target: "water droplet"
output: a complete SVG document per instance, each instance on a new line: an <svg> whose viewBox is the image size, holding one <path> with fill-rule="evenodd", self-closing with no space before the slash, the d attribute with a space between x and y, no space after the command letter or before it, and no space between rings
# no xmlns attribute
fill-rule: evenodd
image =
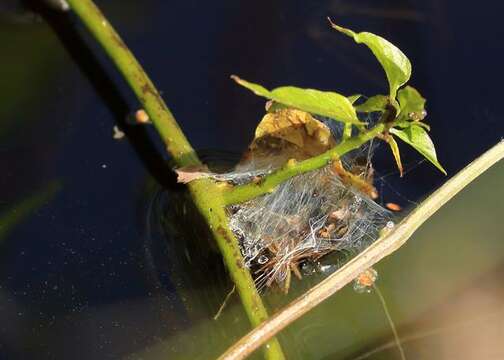
<svg viewBox="0 0 504 360"><path fill-rule="evenodd" d="M260 256L259 256L257 260L258 264L262 265L265 264L269 260L267 256L266 255L262 255Z"/></svg>
<svg viewBox="0 0 504 360"><path fill-rule="evenodd" d="M306 276L309 275L316 273L317 269L313 263L308 261L309 262L304 262L301 266L301 268L302 274Z"/></svg>
<svg viewBox="0 0 504 360"><path fill-rule="evenodd" d="M366 293L370 293L371 292L371 288L366 286L364 286L357 281L354 281L353 287L354 291L360 294Z"/></svg>
<svg viewBox="0 0 504 360"><path fill-rule="evenodd" d="M359 209L362 203L362 198L358 196L355 196L354 199L354 201L350 204L349 209L352 213L356 213Z"/></svg>
<svg viewBox="0 0 504 360"><path fill-rule="evenodd" d="M333 272L335 269L336 268L332 265L320 265L319 268L319 270L323 273L327 274Z"/></svg>

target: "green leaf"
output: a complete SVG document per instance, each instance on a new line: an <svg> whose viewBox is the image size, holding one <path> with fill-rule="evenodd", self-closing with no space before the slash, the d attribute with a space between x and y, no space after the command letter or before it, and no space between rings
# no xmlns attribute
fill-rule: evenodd
<svg viewBox="0 0 504 360"><path fill-rule="evenodd" d="M438 161L434 145L427 132L421 127L413 123L410 127L403 129L399 129L393 128L388 131L395 135L405 142L410 145L414 148L441 171L446 175L447 173Z"/></svg>
<svg viewBox="0 0 504 360"><path fill-rule="evenodd" d="M258 95L273 100L278 103L314 114L328 117L339 121L356 124L363 124L357 117L356 112L350 100L343 95L333 92L325 92L313 89L304 89L290 86L284 87L280 87L270 91L260 85L249 82L232 75L232 79L241 85Z"/></svg>
<svg viewBox="0 0 504 360"><path fill-rule="evenodd" d="M353 94L355 95L351 95L347 97L349 101L353 104L359 99L363 96L360 94Z"/></svg>
<svg viewBox="0 0 504 360"><path fill-rule="evenodd" d="M427 124L419 121L415 122L404 120L405 121L400 121L396 123L395 127L404 128L402 129L407 128L413 125L421 126L422 127L428 131L430 131L430 126Z"/></svg>
<svg viewBox="0 0 504 360"><path fill-rule="evenodd" d="M384 69L389 83L390 93L390 98L395 100L396 96L397 90L408 81L411 75L411 63L404 53L394 45L380 36L367 32L356 33L349 29L344 28L333 23L329 20L332 27L337 30L353 38L355 42L365 44L373 53Z"/></svg>
<svg viewBox="0 0 504 360"><path fill-rule="evenodd" d="M357 112L362 112L366 113L380 111L384 111L386 107L389 102L389 100L388 96L382 95L377 95L367 99L365 102L359 105L355 106Z"/></svg>
<svg viewBox="0 0 504 360"><path fill-rule="evenodd" d="M272 100L271 100L267 102L265 108L267 112L272 113L282 109L288 108L289 107L279 103L278 103Z"/></svg>
<svg viewBox="0 0 504 360"><path fill-rule="evenodd" d="M409 120L420 121L424 119L426 115L425 109L425 105L426 101L420 94L417 90L410 86L406 86L399 90L397 96L400 108L399 119L402 120Z"/></svg>

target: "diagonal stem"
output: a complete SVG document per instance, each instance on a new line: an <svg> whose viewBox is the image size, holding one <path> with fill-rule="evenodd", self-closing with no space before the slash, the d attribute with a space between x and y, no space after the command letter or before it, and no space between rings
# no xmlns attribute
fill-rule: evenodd
<svg viewBox="0 0 504 360"><path fill-rule="evenodd" d="M106 52L129 85L148 114L165 145L168 152L178 166L200 165L201 162L152 82L134 56L106 18L91 0L66 0L71 8ZM268 319L267 312L248 269L245 267L237 239L229 229L227 216L225 212L221 188L213 182L203 179L188 185L193 200L207 224L217 242L218 246L231 277L236 286L246 313L252 325L255 326ZM265 348L265 358L272 360L283 360L284 356L280 345L276 339L272 339Z"/></svg>
<svg viewBox="0 0 504 360"><path fill-rule="evenodd" d="M173 156L175 162L180 166L197 165L201 163L176 121L149 77L119 35L101 12L91 0L69 0L69 5L78 16L105 51L144 107L165 144L169 153Z"/></svg>
<svg viewBox="0 0 504 360"><path fill-rule="evenodd" d="M345 140L331 149L319 155L300 162L289 162L281 168L270 174L265 175L261 182L257 184L253 182L226 189L223 194L225 204L228 205L247 201L264 194L274 191L277 186L287 180L293 177L322 167L326 165L331 161L342 156L350 151L358 148L375 137L386 129L386 125L380 122L372 128L360 134L349 139Z"/></svg>
<svg viewBox="0 0 504 360"><path fill-rule="evenodd" d="M467 166L444 184L424 201L396 226L381 237L374 243L347 263L340 269L312 288L264 323L254 329L246 336L237 342L222 355L218 360L236 360L245 358L266 341L297 319L321 303L353 280L361 273L371 267L380 260L398 250L424 222L459 192L481 174L496 163L504 158L504 140L501 141Z"/></svg>

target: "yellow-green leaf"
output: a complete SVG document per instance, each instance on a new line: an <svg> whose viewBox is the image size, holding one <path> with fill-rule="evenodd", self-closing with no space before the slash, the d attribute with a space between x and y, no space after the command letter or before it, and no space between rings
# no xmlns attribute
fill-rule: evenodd
<svg viewBox="0 0 504 360"><path fill-rule="evenodd" d="M441 171L446 175L447 174L445 170L438 161L434 145L427 132L421 127L413 123L410 127L403 129L399 129L393 128L389 130L389 131L414 148Z"/></svg>
<svg viewBox="0 0 504 360"><path fill-rule="evenodd" d="M290 86L280 87L270 91L260 85L248 82L236 76L231 76L234 81L258 95L269 99L281 104L317 115L325 116L346 123L363 124L357 117L356 112L350 100L346 97L340 94L333 92L326 92L313 89L306 89Z"/></svg>
<svg viewBox="0 0 504 360"><path fill-rule="evenodd" d="M420 94L417 90L410 86L406 86L399 90L397 96L400 107L399 119L403 120L407 120L420 121L426 116L425 106L426 100Z"/></svg>
<svg viewBox="0 0 504 360"><path fill-rule="evenodd" d="M390 147L397 165L398 169L400 173L400 177L404 176L403 175L403 168L400 155L399 149L397 143L394 138L393 138L390 134L386 140Z"/></svg>
<svg viewBox="0 0 504 360"><path fill-rule="evenodd" d="M349 101L353 104L359 99L363 96L360 94L353 94L355 95L351 95L347 97Z"/></svg>
<svg viewBox="0 0 504 360"><path fill-rule="evenodd" d="M389 97L384 95L377 95L369 98L363 103L359 105L355 106L357 112L362 112L366 113L380 111L384 111L386 107L389 102Z"/></svg>
<svg viewBox="0 0 504 360"><path fill-rule="evenodd" d="M401 50L387 40L379 36L372 33L366 32L355 33L355 32L337 25L331 22L331 26L335 29L353 38L355 42L365 44L373 53L382 66L386 74L389 83L390 93L390 99L396 99L397 90L408 81L411 75L411 64L409 60Z"/></svg>

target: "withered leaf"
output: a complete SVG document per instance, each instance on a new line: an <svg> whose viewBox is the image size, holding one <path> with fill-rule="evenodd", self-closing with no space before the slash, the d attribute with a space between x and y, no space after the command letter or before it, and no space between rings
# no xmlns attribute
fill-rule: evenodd
<svg viewBox="0 0 504 360"><path fill-rule="evenodd" d="M372 199L376 199L378 197L378 193L376 189L371 182L368 182L363 176L356 175L349 171L345 169L341 161L336 159L332 164L332 169L340 178L342 182L346 185L351 186L363 193L367 195Z"/></svg>
<svg viewBox="0 0 504 360"><path fill-rule="evenodd" d="M299 110L287 108L281 108L274 112L268 113L264 116L256 129L255 137L249 148L249 156L258 157L262 157L280 155L284 158L302 160L322 153L328 150L336 144L329 128L324 124L306 112Z"/></svg>

